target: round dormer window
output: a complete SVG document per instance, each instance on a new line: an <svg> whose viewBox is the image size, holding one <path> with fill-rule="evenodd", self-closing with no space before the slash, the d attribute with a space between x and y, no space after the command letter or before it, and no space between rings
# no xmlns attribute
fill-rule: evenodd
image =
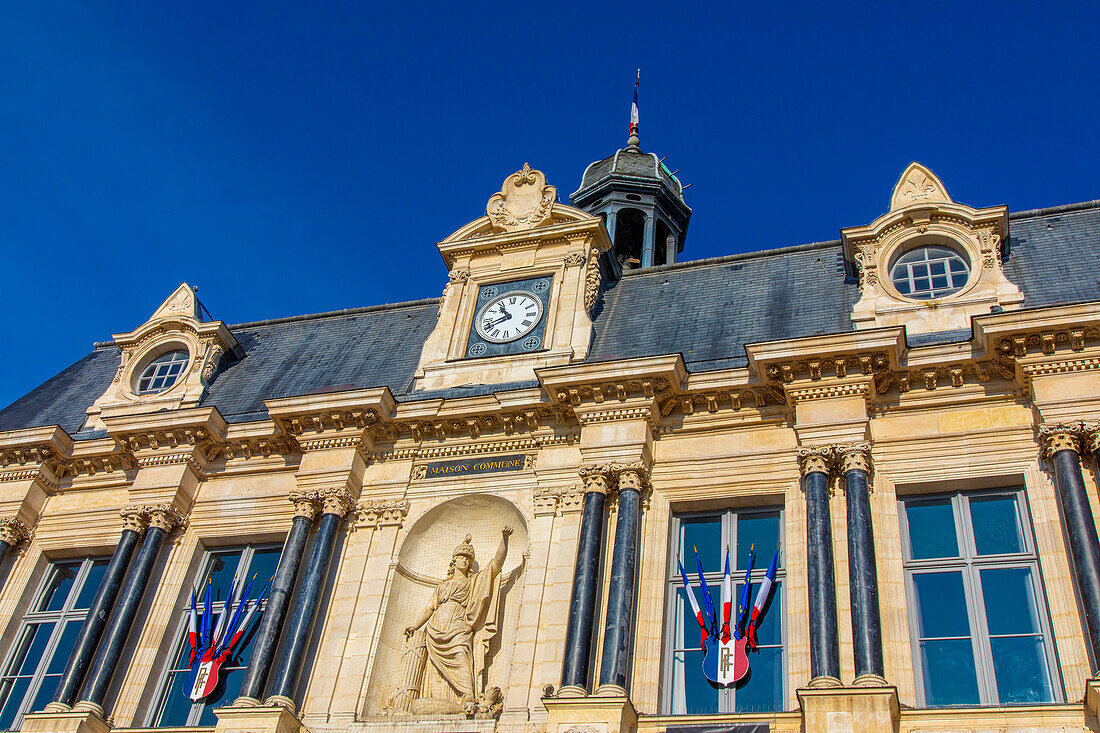
<svg viewBox="0 0 1100 733"><path fill-rule="evenodd" d="M901 295L909 298L920 299L929 299L940 298L958 292L965 286L970 274L970 266L964 256L950 247L938 245L926 245L907 251L893 263L890 273L891 281Z"/></svg>
<svg viewBox="0 0 1100 733"><path fill-rule="evenodd" d="M139 395L148 395L160 393L172 387L177 381L187 365L189 360L188 350L178 349L170 351L159 356L145 366L137 380L135 393Z"/></svg>

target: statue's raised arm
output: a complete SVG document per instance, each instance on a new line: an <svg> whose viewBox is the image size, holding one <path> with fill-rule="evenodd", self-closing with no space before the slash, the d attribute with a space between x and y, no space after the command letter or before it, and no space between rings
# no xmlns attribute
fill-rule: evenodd
<svg viewBox="0 0 1100 733"><path fill-rule="evenodd" d="M494 557L490 563L490 572L494 575L499 574L503 566L507 553L509 536L515 531L509 526L505 526L502 530L502 539Z"/></svg>

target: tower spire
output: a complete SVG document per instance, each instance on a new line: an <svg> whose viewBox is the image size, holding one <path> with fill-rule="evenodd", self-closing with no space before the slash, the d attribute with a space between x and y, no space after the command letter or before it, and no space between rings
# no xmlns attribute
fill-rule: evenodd
<svg viewBox="0 0 1100 733"><path fill-rule="evenodd" d="M628 133L627 150L640 151L640 142L638 132L639 113L638 104L638 95L640 83L640 67L637 71L636 81L633 99L631 107L630 123Z"/></svg>

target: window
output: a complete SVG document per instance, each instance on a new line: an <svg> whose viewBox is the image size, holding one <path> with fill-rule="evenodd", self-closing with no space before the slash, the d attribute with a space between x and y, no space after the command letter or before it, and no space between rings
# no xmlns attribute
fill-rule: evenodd
<svg viewBox="0 0 1100 733"><path fill-rule="evenodd" d="M953 249L943 246L924 246L909 251L896 260L891 269L891 280L901 295L909 298L924 299L938 298L957 292L964 287L969 276L970 269L966 260Z"/></svg>
<svg viewBox="0 0 1100 733"><path fill-rule="evenodd" d="M781 538L783 512L773 509L685 515L674 517L672 525L672 553L667 595L665 661L663 680L663 709L669 714L705 714L723 712L766 712L783 710L785 706L784 629L783 557L781 552L774 590L758 627L759 649L749 653L750 671L739 683L728 687L715 686L707 680L702 671L703 652L699 647L700 634L676 564L676 554L681 558L697 598L702 602L693 548L697 547L704 572L716 609L720 609L725 547L731 548L731 571L734 578L735 607L740 594L750 547L755 545L756 559L751 577L753 584L750 605L755 599L755 593Z"/></svg>
<svg viewBox="0 0 1100 733"><path fill-rule="evenodd" d="M148 364L141 373L137 385L136 393L140 395L154 394L165 391L175 384L190 359L187 350L177 349L161 355Z"/></svg>
<svg viewBox="0 0 1100 733"><path fill-rule="evenodd" d="M901 509L910 622L917 673L918 698L928 707L1053 702L1060 695L1043 590L1022 492L1016 489L902 500Z"/></svg>
<svg viewBox="0 0 1100 733"><path fill-rule="evenodd" d="M108 564L109 559L86 559L50 563L43 582L28 613L24 616L0 678L0 730L15 730L21 727L23 715L28 712L40 711L52 700L90 606L96 594Z"/></svg>
<svg viewBox="0 0 1100 733"><path fill-rule="evenodd" d="M185 602L177 611L179 623L178 641L174 647L173 663L165 679L163 696L155 722L157 727L212 726L216 724L213 709L232 703L238 696L259 623L260 615L255 616L232 656L221 665L218 685L210 695L197 703L191 703L188 686L190 649L187 634L190 599L189 593ZM199 603L208 581L210 585L216 624L219 613L224 609L224 601L235 577L256 580L252 592L253 597L274 576L281 551L280 546L248 546L244 548L212 551L207 554L196 588L201 590Z"/></svg>

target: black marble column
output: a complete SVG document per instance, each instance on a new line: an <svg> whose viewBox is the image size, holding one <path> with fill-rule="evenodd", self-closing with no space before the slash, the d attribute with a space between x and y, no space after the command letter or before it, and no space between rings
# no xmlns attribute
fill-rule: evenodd
<svg viewBox="0 0 1100 733"><path fill-rule="evenodd" d="M884 672L874 539L869 497L870 457L870 446L867 442L838 448L838 459L845 482L847 516L849 579L855 670L856 679L866 675L883 676Z"/></svg>
<svg viewBox="0 0 1100 733"><path fill-rule="evenodd" d="M562 676L562 687L570 687L577 691L587 691L589 677L591 642L598 591L599 565L602 545L604 509L609 479L607 471L603 466L581 468L585 489L566 636Z"/></svg>
<svg viewBox="0 0 1100 733"><path fill-rule="evenodd" d="M1084 484L1079 452L1081 424L1044 425L1039 428L1044 445L1044 452L1053 465L1055 476L1077 587L1093 657L1093 669L1096 670L1100 653L1100 544L1095 523ZM1098 437L1094 431L1087 438L1090 452L1097 457Z"/></svg>
<svg viewBox="0 0 1100 733"><path fill-rule="evenodd" d="M632 609L635 589L637 550L642 490L646 479L645 468L640 466L621 469L618 475L618 507L607 605L606 620L600 676L600 685L613 685L626 688L629 659L628 653L631 631L633 627Z"/></svg>
<svg viewBox="0 0 1100 733"><path fill-rule="evenodd" d="M295 494L291 498L296 511L279 562L257 632L252 652L242 685L239 701L258 703L263 699L263 693L293 593L303 553L316 512L316 500L310 495Z"/></svg>
<svg viewBox="0 0 1100 733"><path fill-rule="evenodd" d="M53 710L67 709L75 702L120 590L133 553L146 527L147 521L139 512L124 509L122 515L126 523L76 641L54 695Z"/></svg>
<svg viewBox="0 0 1100 733"><path fill-rule="evenodd" d="M145 591L162 542L169 532L179 521L179 515L170 507L159 507L149 512L149 527L120 593L117 606L109 618L98 653L94 658L84 686L82 700L101 709L113 675L118 667L119 660Z"/></svg>
<svg viewBox="0 0 1100 733"><path fill-rule="evenodd" d="M280 704L293 709L295 704L293 697L302 668L303 658L331 559L339 526L351 503L346 491L334 490L322 495L323 505L319 527L287 627L287 634L282 656L275 670L271 693L267 700L268 704Z"/></svg>
<svg viewBox="0 0 1100 733"><path fill-rule="evenodd" d="M811 679L835 679L839 685L840 674L834 562L830 511L829 470L833 451L827 447L799 448L799 458L802 475L802 489L806 496L807 508L807 572Z"/></svg>

